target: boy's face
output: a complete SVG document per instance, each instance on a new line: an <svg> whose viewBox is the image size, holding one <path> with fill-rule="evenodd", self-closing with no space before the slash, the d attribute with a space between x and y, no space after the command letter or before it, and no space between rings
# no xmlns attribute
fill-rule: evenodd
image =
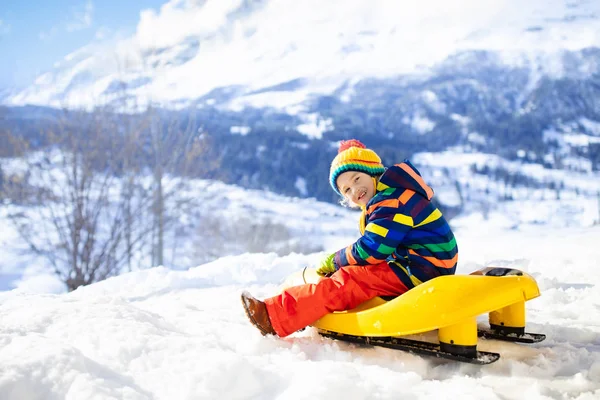
<svg viewBox="0 0 600 400"><path fill-rule="evenodd" d="M337 179L337 185L340 192L351 205L363 207L368 203L375 194L375 189L372 177L366 173L355 171L348 171L341 174Z"/></svg>

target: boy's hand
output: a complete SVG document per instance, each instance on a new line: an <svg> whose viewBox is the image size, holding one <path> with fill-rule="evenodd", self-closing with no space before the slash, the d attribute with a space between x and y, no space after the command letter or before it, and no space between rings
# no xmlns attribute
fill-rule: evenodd
<svg viewBox="0 0 600 400"><path fill-rule="evenodd" d="M333 260L336 253L332 253L332 254L322 259L316 271L317 274L321 276L328 276L336 272L336 271Z"/></svg>

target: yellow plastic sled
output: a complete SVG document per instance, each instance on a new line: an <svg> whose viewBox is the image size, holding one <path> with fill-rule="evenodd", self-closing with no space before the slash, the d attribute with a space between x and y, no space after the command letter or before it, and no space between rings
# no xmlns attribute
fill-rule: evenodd
<svg viewBox="0 0 600 400"><path fill-rule="evenodd" d="M499 354L478 352L476 348L478 336L528 343L544 340L545 335L525 333L525 302L539 296L540 292L534 277L515 269L505 268L485 268L468 275L440 276L424 283L389 301L376 297L351 310L328 314L312 324L323 334L338 339L361 342L423 353L482 364L495 361ZM287 286L302 283L316 283L319 278L314 271L308 269L293 276L286 282ZM427 332L438 330L439 344L399 339L399 337ZM488 313L490 328L478 331L476 317Z"/></svg>

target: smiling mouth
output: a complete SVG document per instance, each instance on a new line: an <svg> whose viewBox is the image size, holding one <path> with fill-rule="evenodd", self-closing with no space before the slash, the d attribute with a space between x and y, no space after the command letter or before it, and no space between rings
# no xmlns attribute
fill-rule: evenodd
<svg viewBox="0 0 600 400"><path fill-rule="evenodd" d="M356 200L360 200L366 195L366 191L362 191L358 197L358 199Z"/></svg>

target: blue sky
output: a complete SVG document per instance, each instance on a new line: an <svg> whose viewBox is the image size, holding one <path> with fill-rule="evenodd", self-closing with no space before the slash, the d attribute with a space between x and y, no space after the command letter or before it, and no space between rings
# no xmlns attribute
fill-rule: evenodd
<svg viewBox="0 0 600 400"><path fill-rule="evenodd" d="M157 10L168 0L39 0L0 0L0 81L0 90L22 87L32 83L37 75L52 68L54 63L73 51L93 41L100 40L108 40L118 35L128 35L133 33L139 20L140 11L149 8Z"/></svg>

